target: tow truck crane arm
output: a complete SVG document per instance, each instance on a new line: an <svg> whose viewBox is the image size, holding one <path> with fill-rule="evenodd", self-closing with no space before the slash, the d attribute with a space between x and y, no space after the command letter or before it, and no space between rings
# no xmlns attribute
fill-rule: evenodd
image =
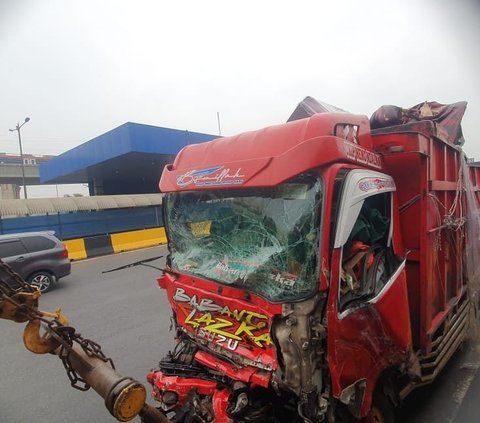
<svg viewBox="0 0 480 423"><path fill-rule="evenodd" d="M65 367L72 386L77 389L85 391L92 387L105 401L106 408L117 420L123 422L129 421L138 415L143 423L170 423L169 419L157 409L146 403L146 389L141 383L129 377L125 377L116 371L111 359L106 357L97 343L81 336L69 323L67 318L60 309L53 312L39 311L38 306L40 292L28 284L6 264L0 260L0 318L20 323L28 322L24 330L23 339L25 347L32 352L39 354L51 353L58 356Z"/></svg>

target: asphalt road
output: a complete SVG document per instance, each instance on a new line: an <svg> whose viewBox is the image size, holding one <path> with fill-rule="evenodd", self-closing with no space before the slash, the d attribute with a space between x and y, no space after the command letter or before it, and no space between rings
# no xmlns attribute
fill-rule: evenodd
<svg viewBox="0 0 480 423"><path fill-rule="evenodd" d="M73 264L72 274L59 282L58 287L41 297L40 308L44 310L53 310L60 306L71 322L84 337L90 338L101 344L106 355L113 359L119 372L144 382L146 373L173 345L173 333L169 331L170 321L170 310L164 294L157 286L155 279L160 272L152 268L140 266L105 274L101 271L167 253L163 246L143 250L87 260ZM52 355L34 355L24 348L22 340L22 325L0 320L0 423L54 423L77 422L110 423L116 421L107 411L101 398L93 391L81 392L71 388L60 360ZM397 422L420 423L475 423L480 421L480 374L478 370L480 363L480 351L477 343L469 342L457 353L434 385L415 391L397 413ZM150 264L162 267L165 259L160 259Z"/></svg>
<svg viewBox="0 0 480 423"><path fill-rule="evenodd" d="M173 344L173 336L169 329L169 307L165 296L154 281L160 271L147 267L140 266L102 275L102 271L147 258L165 254L164 246L73 263L72 274L59 282L55 288L40 298L40 308L44 310L54 310L60 306L72 324L84 336L100 343L106 355L112 358L119 372L145 383L145 373L155 365ZM60 360L52 355L35 355L24 349L22 338L22 325L7 321L0 321L0 423L56 423L77 422L110 423L116 421L107 411L101 398L93 391L83 392L70 388L67 376ZM163 266L163 259L150 263Z"/></svg>

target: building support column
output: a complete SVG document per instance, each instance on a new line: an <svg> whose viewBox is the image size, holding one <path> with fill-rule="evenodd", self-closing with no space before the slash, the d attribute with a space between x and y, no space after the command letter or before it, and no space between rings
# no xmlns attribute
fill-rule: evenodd
<svg viewBox="0 0 480 423"><path fill-rule="evenodd" d="M0 199L20 199L20 186L16 184L0 184Z"/></svg>

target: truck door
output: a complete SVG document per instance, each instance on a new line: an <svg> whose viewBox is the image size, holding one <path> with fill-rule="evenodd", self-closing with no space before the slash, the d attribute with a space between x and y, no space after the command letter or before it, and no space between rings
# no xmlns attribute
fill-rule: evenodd
<svg viewBox="0 0 480 423"><path fill-rule="evenodd" d="M382 371L388 367L397 365L406 360L411 347L411 334L404 259L398 256L400 252L393 236L396 223L393 202L395 183L391 177L377 172L362 170L353 170L346 176L338 213L332 259L331 286L328 313L328 358L331 370L333 394L350 407L354 415L361 416L369 410L375 384Z"/></svg>

